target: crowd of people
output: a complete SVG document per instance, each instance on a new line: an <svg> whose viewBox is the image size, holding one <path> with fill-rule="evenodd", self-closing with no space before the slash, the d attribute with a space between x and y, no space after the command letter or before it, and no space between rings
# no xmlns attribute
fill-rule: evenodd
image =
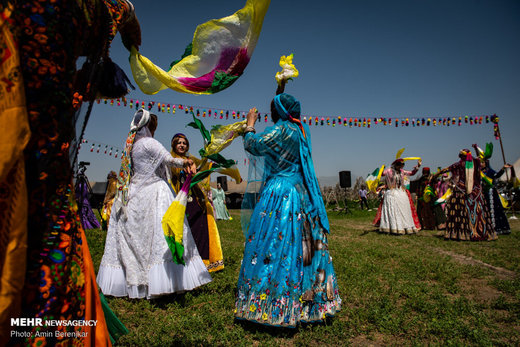
<svg viewBox="0 0 520 347"><path fill-rule="evenodd" d="M97 326L69 326L68 332L87 333L84 345L111 345L111 332L106 322L111 311L99 294L136 299L152 299L162 295L190 291L212 281L211 273L224 270L224 255L216 220L231 220L222 187L210 188L208 178L190 187L182 234L183 264L174 261L163 232L162 219L188 178L200 171L212 169L212 162L189 155L190 143L185 134L173 134L170 151L153 137L159 123L157 116L144 109L138 110L133 117L123 153L120 171L109 175L109 186L101 214L106 222L107 234L103 257L96 276L84 230L98 225L88 203L85 185L74 185L70 145L76 142L75 131L79 96L74 93L80 82L76 60L87 52L93 67L107 61L110 42L119 30L126 48L140 46L140 28L131 3L125 0L77 2L40 0L26 2L8 1L1 18L2 44L10 49L10 55L0 62L0 77L10 81L9 96L0 99L0 115L5 124L11 125L1 138L0 175L1 202L0 221L1 242L0 345L8 344L9 318L22 316L45 319L96 320ZM283 81L271 103L272 125L257 135L255 127L259 115L254 107L249 111L243 137L244 150L251 156L250 163L264 175L259 190L246 189L241 220L245 240L243 258L236 284L235 318L275 327L294 327L301 323L321 322L340 311L342 304L328 240L331 229L313 164L310 129L300 120L301 104L295 97L285 92ZM492 183L503 171L495 172L489 166L488 158L481 159L466 149L459 152L460 161L433 174L425 167L415 185L416 205L408 188L409 178L418 172L421 161L410 171L404 170L405 159L397 159L383 174L382 197L374 223L382 233L411 234L423 229L442 229L445 238L459 240L492 240L511 231L499 197ZM93 101L100 86L88 82L84 97ZM41 342L32 334L10 343L35 344ZM241 181L236 167L219 171ZM361 208L368 207L366 189L360 190ZM64 344L74 344L74 337L58 341ZM47 345L57 344L57 339L49 337ZM438 200L451 190L445 202ZM78 213L75 196L81 205Z"/></svg>
<svg viewBox="0 0 520 347"><path fill-rule="evenodd" d="M384 182L378 187L381 199L377 214L373 224L378 228L380 232L394 234L404 234L415 233L422 229L429 230L440 230L445 239L478 241L485 240L497 240L497 235L510 233L510 229L503 205L495 186L496 180L512 165L507 164L497 173L489 167L489 159L490 153L485 154L474 144L476 156L472 156L470 149L464 149L459 152L459 160L448 167L439 170L433 175L428 167L423 168L421 176L410 183L409 177L416 174L421 164L420 159L412 171L404 170L404 159L398 159L393 162L391 167L383 172ZM411 193L415 195L416 204Z"/></svg>

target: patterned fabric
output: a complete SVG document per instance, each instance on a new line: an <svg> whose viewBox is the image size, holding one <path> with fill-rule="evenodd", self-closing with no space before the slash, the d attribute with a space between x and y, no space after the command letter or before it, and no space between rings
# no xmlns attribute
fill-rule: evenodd
<svg viewBox="0 0 520 347"><path fill-rule="evenodd" d="M310 198L310 191L306 182L313 177L304 178L303 166L313 166L310 151L304 155L301 151L301 141L305 141L304 147L309 145L310 138L306 140L297 125L280 119L274 126L268 128L261 134L247 133L244 138L245 149L254 156L265 158L265 184L262 188L258 202L254 208L246 233L246 241L243 260L239 275L235 305L235 318L263 324L286 327L294 327L301 322L311 322L322 321L328 316L334 316L341 307L341 299L338 292L337 281L328 247L328 221L321 218L320 209L314 204L323 203L321 195ZM302 158L308 162L302 164Z"/></svg>
<svg viewBox="0 0 520 347"><path fill-rule="evenodd" d="M505 209L503 207L497 190L494 185L495 180L502 176L505 170L500 170L499 172L495 172L494 170L489 167L485 167L483 171L487 177L489 177L492 181L491 186L487 185L484 185L484 193L489 209L491 217L495 230L498 235L503 234L510 234L511 232L509 222L505 213Z"/></svg>
<svg viewBox="0 0 520 347"><path fill-rule="evenodd" d="M452 174L452 180L455 186L452 196L448 199L446 207L447 223L445 234L445 239L466 240L476 241L485 240L493 240L498 239L496 235L485 199L482 193L481 181L479 168L480 164L478 159L473 159L474 163L472 172L473 176L470 180L466 177L467 165L465 159L451 165L448 169ZM468 195L466 192L467 188L465 183L472 180L472 190Z"/></svg>
<svg viewBox="0 0 520 347"><path fill-rule="evenodd" d="M130 154L134 143L136 134L136 130L131 130L128 135L125 143L125 147L121 155L121 164L119 174L117 178L116 198L120 197L120 198L124 205L126 205L128 201L128 191L130 180L132 167L131 162L131 158Z"/></svg>
<svg viewBox="0 0 520 347"><path fill-rule="evenodd" d="M11 6L0 9L0 81L0 124L4 124L0 138L0 345L6 345L9 339L9 334L11 329L10 318L19 316L21 308L21 294L24 281L24 272L26 264L27 210L27 194L25 182L25 168L23 152L30 135L24 91L19 59L19 53L16 45L15 30L15 24L11 16Z"/></svg>
<svg viewBox="0 0 520 347"><path fill-rule="evenodd" d="M104 50L107 33L103 32L110 20L109 12L102 1L45 0L17 1L12 17L16 27L21 29L16 36L18 43L31 136L25 149L26 181L29 200L28 211L30 218L16 222L22 224L27 223L27 265L23 294L22 311L24 316L44 319L87 320L98 320L97 327L68 326L58 327L28 327L31 336L21 341L11 341L26 345L71 345L79 342L84 345L110 345L109 338L94 277L94 272L85 236L78 217L72 184L72 171L69 154L71 144L75 139L75 114L72 82L75 78L77 57L86 49ZM37 329L40 333L49 333L52 337L36 336ZM74 334L56 336L55 330ZM21 115L18 120L23 123Z"/></svg>
<svg viewBox="0 0 520 347"><path fill-rule="evenodd" d="M432 230L436 229L444 229L446 218L441 206L435 205L436 195L432 187L434 184L431 179L431 175L423 175L416 181L417 185L416 195L417 193L417 212L422 229Z"/></svg>
<svg viewBox="0 0 520 347"><path fill-rule="evenodd" d="M198 249L199 253L210 272L220 271L224 268L223 253L217 225L215 220L213 207L211 204L204 191L201 187L209 182L209 175L204 181L200 182L191 188L189 193L190 197L187 204L186 211L186 216ZM186 178L185 171L181 168L172 168L171 175L172 187L176 193L180 192L180 189ZM209 170L213 164L207 163L198 169L201 171ZM198 168L203 161L193 156L189 156L196 164ZM178 158L187 158L178 155L172 151L172 156Z"/></svg>

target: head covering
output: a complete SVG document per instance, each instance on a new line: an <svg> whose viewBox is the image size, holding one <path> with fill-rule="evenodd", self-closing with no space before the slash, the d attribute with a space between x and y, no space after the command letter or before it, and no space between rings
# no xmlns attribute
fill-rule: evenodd
<svg viewBox="0 0 520 347"><path fill-rule="evenodd" d="M287 120L293 123L297 124L306 139L306 134L302 124L300 120L300 114L301 110L300 103L295 97L286 93L282 93L275 96L273 100L275 108L277 112L280 116L282 120Z"/></svg>
<svg viewBox="0 0 520 347"><path fill-rule="evenodd" d="M329 233L330 229L329 221L314 168L312 157L312 149L310 131L307 125L303 124L299 121L300 113L300 102L292 96L285 93L275 96L273 102L276 110L282 120L288 121L297 124L299 129L299 150L300 160L302 167L302 174L304 183L309 193L309 198L310 204L308 207L308 212L312 219L319 222L324 229ZM250 165L249 182L258 182L258 179L253 179L252 175L256 174L256 171L250 169L253 167L262 167L267 165L262 157L256 157L251 161L257 164ZM253 201L244 197L243 210L253 210L257 199ZM243 218L242 223L243 231L247 230L248 218ZM246 189L246 194L256 197L256 191L249 194ZM249 216L249 213L244 214Z"/></svg>
<svg viewBox="0 0 520 347"><path fill-rule="evenodd" d="M404 165L404 160L403 158L400 158L396 159L396 160L392 162L391 166L396 166L398 164Z"/></svg>
<svg viewBox="0 0 520 347"><path fill-rule="evenodd" d="M423 167L422 172L423 175L428 174L430 174L430 168L428 167Z"/></svg>
<svg viewBox="0 0 520 347"><path fill-rule="evenodd" d="M136 140L145 137L151 137L151 134L147 126L151 118L150 112L144 109L140 109L135 113L130 126L130 131L128 135L122 155L120 171L118 177L116 196L116 201L120 201L124 207L128 202L128 188L131 175L131 157L130 157L133 146Z"/></svg>

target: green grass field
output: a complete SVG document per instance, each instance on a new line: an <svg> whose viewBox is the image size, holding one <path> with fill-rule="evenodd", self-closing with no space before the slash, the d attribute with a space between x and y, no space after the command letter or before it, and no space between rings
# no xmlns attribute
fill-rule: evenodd
<svg viewBox="0 0 520 347"><path fill-rule="evenodd" d="M513 234L502 236L495 242L464 242L446 241L437 236L438 231L422 231L415 235L395 236L376 233L371 225L375 212L353 210L351 214L329 212L331 231L329 241L343 304L342 311L334 318L322 325L305 325L295 329L273 329L250 324L236 323L233 318L235 288L242 257L244 240L240 225L240 211L231 211L233 221L218 221L226 269L212 275L214 281L189 293L168 296L155 300L135 300L107 297L109 305L131 332L117 341L120 346L179 346L183 345L240 346L283 346L408 345L520 345L520 220L510 220ZM97 271L103 253L106 231L89 230L87 234L91 253Z"/></svg>

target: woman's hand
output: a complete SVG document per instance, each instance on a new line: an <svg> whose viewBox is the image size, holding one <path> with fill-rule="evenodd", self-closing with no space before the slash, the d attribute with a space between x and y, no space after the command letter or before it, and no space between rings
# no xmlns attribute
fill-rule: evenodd
<svg viewBox="0 0 520 347"><path fill-rule="evenodd" d="M247 127L252 127L254 128L255 123L257 120L258 116L258 112L256 108L251 108L248 113L247 116Z"/></svg>
<svg viewBox="0 0 520 347"><path fill-rule="evenodd" d="M187 173L192 175L196 174L197 170L196 166L192 159L185 159L184 162L184 168L185 168Z"/></svg>

